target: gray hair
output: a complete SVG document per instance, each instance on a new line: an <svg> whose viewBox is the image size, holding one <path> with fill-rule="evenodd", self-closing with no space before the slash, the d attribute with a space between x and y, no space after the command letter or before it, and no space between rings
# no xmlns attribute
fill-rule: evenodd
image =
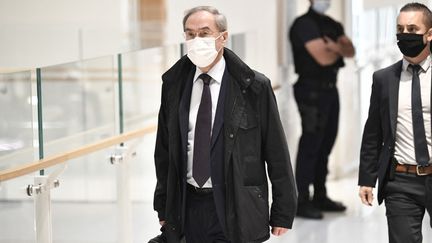
<svg viewBox="0 0 432 243"><path fill-rule="evenodd" d="M227 29L227 22L226 17L215 8L210 6L199 6L193 8L186 11L183 20L183 28L185 31L185 25L188 18L193 14L200 11L206 11L214 15L215 17L215 23L218 29L218 31L226 31Z"/></svg>

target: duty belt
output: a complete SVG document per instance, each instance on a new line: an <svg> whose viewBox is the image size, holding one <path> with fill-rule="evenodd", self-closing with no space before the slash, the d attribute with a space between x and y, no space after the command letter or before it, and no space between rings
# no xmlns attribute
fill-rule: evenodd
<svg viewBox="0 0 432 243"><path fill-rule="evenodd" d="M320 78L315 79L305 78L300 78L298 82L300 84L315 88L322 89L332 89L336 87L336 81L322 80L318 79Z"/></svg>

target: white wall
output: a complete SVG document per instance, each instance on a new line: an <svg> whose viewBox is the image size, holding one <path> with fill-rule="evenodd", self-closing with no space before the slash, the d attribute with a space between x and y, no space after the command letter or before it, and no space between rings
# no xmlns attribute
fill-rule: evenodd
<svg viewBox="0 0 432 243"><path fill-rule="evenodd" d="M129 0L77 0L73 1L61 0L40 0L36 1L24 0L16 0L12 1L0 0L0 61L0 70L32 68L74 61L83 58L91 58L128 50L127 29L125 22L130 14L125 6L135 1ZM184 10L199 5L212 5L218 8L227 16L230 33L248 32L247 60L248 64L264 73L272 79L276 78L277 74L276 7L276 1L244 0L231 1L227 0L214 1L186 0L182 1L172 0L166 0L167 18L165 30L166 34L166 44L178 43L182 41L182 21Z"/></svg>
<svg viewBox="0 0 432 243"><path fill-rule="evenodd" d="M414 2L419 2L428 5L429 7L431 6L430 3L432 1L422 0L415 0L417 1L411 0L378 0L380 1L374 0L363 0L363 4L365 9L369 9L382 7L394 5L403 5L407 3Z"/></svg>
<svg viewBox="0 0 432 243"><path fill-rule="evenodd" d="M122 21L124 14L122 13L121 0L76 0L72 1L62 0L16 0L12 1L0 0L0 69L23 69L75 61L81 58L95 57L114 53L122 49L123 38Z"/></svg>

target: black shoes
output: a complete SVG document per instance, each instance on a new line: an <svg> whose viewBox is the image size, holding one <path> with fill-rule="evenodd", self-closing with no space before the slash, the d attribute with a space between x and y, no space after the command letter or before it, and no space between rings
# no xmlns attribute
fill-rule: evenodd
<svg viewBox="0 0 432 243"><path fill-rule="evenodd" d="M345 206L340 202L334 201L327 197L322 198L318 199L314 198L314 199L312 202L313 206L318 209L322 211L331 212L342 212L346 210L346 206Z"/></svg>
<svg viewBox="0 0 432 243"><path fill-rule="evenodd" d="M297 212L297 216L309 219L322 219L323 217L323 213L321 212L342 212L346 210L346 206L345 206L340 202L334 201L329 198L326 195L325 197L319 198L315 198L311 201L303 198L304 199L299 199Z"/></svg>
<svg viewBox="0 0 432 243"><path fill-rule="evenodd" d="M304 202L299 202L297 210L297 216L310 219L322 219L323 217L323 215L321 211L315 207L314 206L311 201L308 201Z"/></svg>

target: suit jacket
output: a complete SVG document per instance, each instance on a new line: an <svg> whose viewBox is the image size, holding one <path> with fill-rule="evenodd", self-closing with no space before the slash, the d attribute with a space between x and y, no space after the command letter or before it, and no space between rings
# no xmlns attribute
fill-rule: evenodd
<svg viewBox="0 0 432 243"><path fill-rule="evenodd" d="M221 133L224 123L224 107L227 90L227 84L230 80L230 74L225 70L222 79L216 112L213 127L210 148L211 177L216 209L218 217L221 223L222 228L226 234L227 231L225 221L225 192L224 169L224 143L223 145L224 135L222 131ZM179 109L179 123L181 136L182 168L182 178L181 183L183 190L183 195L186 195L187 155L188 135L189 113L191 95L193 83L193 79L195 72L195 68L192 68L189 73L186 79L186 83L180 100ZM182 207L183 215L185 214L186 206L186 197L183 197Z"/></svg>
<svg viewBox="0 0 432 243"><path fill-rule="evenodd" d="M231 51L225 48L224 53L226 68L222 81L221 92L224 97L220 96L212 138L211 162L214 197L218 215L229 239L233 242L261 242L269 238L269 225L291 228L297 205L297 194L289 154L270 81L263 75L251 69ZM157 183L154 198L154 207L158 214L160 220L165 220L167 233L177 239L182 234L184 217L186 192L186 160L185 139L188 108L192 78L195 67L185 55L162 76L163 81L161 105L159 113L155 153L155 160ZM269 208L267 172L272 184L273 203Z"/></svg>
<svg viewBox="0 0 432 243"><path fill-rule="evenodd" d="M399 85L402 68L402 60L373 74L373 80L372 91L370 101L369 114L364 129L360 157L359 184L361 186L375 187L376 181L378 177L378 202L382 204L383 198L382 190L385 183L388 178L388 174L395 148L396 130L398 111L398 103Z"/></svg>

